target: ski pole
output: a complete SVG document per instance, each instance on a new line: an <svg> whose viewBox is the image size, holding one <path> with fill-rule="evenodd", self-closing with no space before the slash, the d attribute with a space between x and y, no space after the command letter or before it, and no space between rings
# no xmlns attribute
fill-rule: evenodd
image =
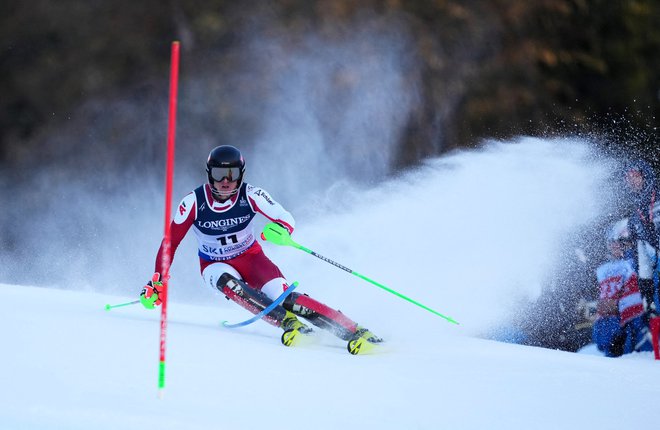
<svg viewBox="0 0 660 430"><path fill-rule="evenodd" d="M113 305L107 304L105 306L105 310L108 311L114 308L115 308L132 305L140 303L140 300L136 300L130 302Z"/></svg>
<svg viewBox="0 0 660 430"><path fill-rule="evenodd" d="M460 324L450 317L444 315L420 303L363 275L352 270L299 244L292 239L286 229L280 225L274 222L266 225L262 233L262 238L277 245L291 246L301 250L337 267L370 283L394 295L420 307L446 320L451 323Z"/></svg>

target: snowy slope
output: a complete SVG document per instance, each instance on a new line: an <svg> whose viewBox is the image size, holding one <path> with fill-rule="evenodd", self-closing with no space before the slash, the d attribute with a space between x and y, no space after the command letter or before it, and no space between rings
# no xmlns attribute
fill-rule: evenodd
<svg viewBox="0 0 660 430"><path fill-rule="evenodd" d="M635 428L649 425L649 418L658 416L649 403L660 395L658 364L648 353L613 359L484 341L478 337L517 311L517 299L537 295L555 267L563 238L576 234L606 208L608 161L595 158L583 141L524 139L515 142L490 144L477 151L427 161L422 167L366 190L342 182L320 194L287 191L286 184L263 184L279 201L292 194L299 199L287 205L299 221L293 238L314 250L460 321L458 327L298 250L264 245L267 253L302 290L335 307L388 340L384 354L353 358L338 339L321 334L316 345L292 350L279 345L279 331L260 321L236 332L219 328L220 320L239 321L247 318L246 312L200 285L193 238L184 240L172 268L165 399L157 399L159 313L136 306L104 311L104 304L134 300L151 269L161 227L154 226L154 212L107 211L109 206L89 207L114 232L88 245L43 241L42 259L28 262L3 260L6 269L27 271L42 282L41 268L53 261L58 268L72 268L54 289L0 284L0 340L0 429L288 429L292 428L477 429ZM94 265L77 259L82 252ZM56 244L56 252L45 245Z"/></svg>
<svg viewBox="0 0 660 430"><path fill-rule="evenodd" d="M136 306L105 312L102 305L133 298L8 285L0 285L0 332L4 352L0 357L0 428L5 429L288 429L292 428L467 429L597 429L646 428L653 413L648 402L660 395L658 364L647 355L613 359L498 343L441 331L390 339L387 352L369 356L350 356L341 341L322 336L318 344L293 350L278 344L278 330L262 323L232 333L217 326L221 318L240 319L246 315L233 308L171 304L168 335L167 386L164 399L157 399L158 347L158 312L148 312Z"/></svg>

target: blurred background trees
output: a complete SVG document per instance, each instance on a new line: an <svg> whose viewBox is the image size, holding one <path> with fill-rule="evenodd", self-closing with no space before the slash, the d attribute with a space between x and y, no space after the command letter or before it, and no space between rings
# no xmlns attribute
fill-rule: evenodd
<svg viewBox="0 0 660 430"><path fill-rule="evenodd" d="M34 156L34 147L45 148L42 134L67 136L57 143L58 152L77 153L87 137L121 145L128 128L155 128L151 120L164 112L165 107L150 116L135 106L164 104L170 41L181 40L184 53L182 61L183 103L196 127L208 128L208 134L251 135L260 113L245 106L272 96L278 82L269 81L278 69L287 68L287 50L303 45L310 36L322 42L351 44L356 34L366 28L376 35L360 48L361 62L368 63L373 42L393 43L377 35L397 34L405 39L403 76L414 93L390 168L396 168L455 148L476 145L482 137L506 138L521 134L536 135L608 132L623 122L636 133L615 132L614 144L656 145L660 111L660 3L654 0L538 0L524 3L501 0L362 0L294 0L248 1L205 0L137 1L6 0L1 4L0 99L0 164L17 166ZM342 62L328 79L325 101L337 103L366 82L354 62ZM257 64L251 38L280 41L278 50L262 50L263 57ZM219 87L214 100L200 104L190 97L212 94L212 86ZM132 113L119 115L119 102L133 104ZM99 117L113 114L113 126L104 126ZM184 82L196 75L200 93ZM323 123L331 139L334 117ZM245 56L246 44L252 45L252 56ZM234 76L239 69L244 78Z"/></svg>

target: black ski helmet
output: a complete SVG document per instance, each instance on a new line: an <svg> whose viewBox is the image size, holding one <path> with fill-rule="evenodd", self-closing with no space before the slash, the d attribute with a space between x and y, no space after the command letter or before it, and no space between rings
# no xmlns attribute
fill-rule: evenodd
<svg viewBox="0 0 660 430"><path fill-rule="evenodd" d="M226 177L230 180L237 180L237 187L231 194L236 194L239 190L242 184L245 170L245 161L240 151L232 145L222 145L213 149L209 154L206 165L206 171L211 189L214 194L220 196L219 192L213 187L214 181L220 181Z"/></svg>

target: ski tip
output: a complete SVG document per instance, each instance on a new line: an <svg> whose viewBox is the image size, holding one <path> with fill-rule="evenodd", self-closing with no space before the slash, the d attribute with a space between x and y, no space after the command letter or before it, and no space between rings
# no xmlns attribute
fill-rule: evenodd
<svg viewBox="0 0 660 430"><path fill-rule="evenodd" d="M285 346L289 347L298 346L304 346L313 343L313 338L312 334L315 332L311 331L306 333L302 333L296 329L289 329L291 330L284 331L281 337L281 343Z"/></svg>
<svg viewBox="0 0 660 430"><path fill-rule="evenodd" d="M382 343L380 342L376 343L370 342L363 338L357 338L359 339L354 339L348 342L347 347L348 352L352 355L365 355L376 354L382 351Z"/></svg>
<svg viewBox="0 0 660 430"><path fill-rule="evenodd" d="M111 309L111 305L110 304L106 304L105 306L105 310L108 311Z"/></svg>
<svg viewBox="0 0 660 430"><path fill-rule="evenodd" d="M290 329L283 332L281 336L281 343L286 346L290 347L298 345L300 342L301 335L299 331L294 329Z"/></svg>

